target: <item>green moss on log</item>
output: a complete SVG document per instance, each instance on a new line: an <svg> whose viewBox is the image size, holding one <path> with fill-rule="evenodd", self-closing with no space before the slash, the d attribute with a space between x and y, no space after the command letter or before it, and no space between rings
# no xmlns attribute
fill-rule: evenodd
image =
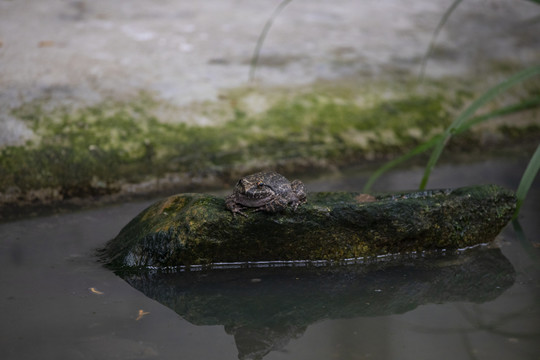
<svg viewBox="0 0 540 360"><path fill-rule="evenodd" d="M111 266L117 269L126 268L206 265L225 262L319 260L335 261L386 254L429 250L462 248L491 241L509 221L515 208L515 197L513 192L494 185L481 185L455 189L374 195L374 201L364 202L359 193L349 192L313 193L308 198L308 202L297 210L274 214L259 212L248 213L248 217L235 217L225 208L224 199L204 194L181 194L169 197L148 207L122 229L118 236L109 242L104 252Z"/></svg>

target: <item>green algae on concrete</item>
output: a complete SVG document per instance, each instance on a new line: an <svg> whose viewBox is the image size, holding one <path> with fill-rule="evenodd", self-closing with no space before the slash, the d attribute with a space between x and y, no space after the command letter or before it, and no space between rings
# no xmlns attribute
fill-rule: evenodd
<svg viewBox="0 0 540 360"><path fill-rule="evenodd" d="M515 208L515 197L513 192L494 185L479 185L455 189L376 195L372 198L353 192L314 193L309 195L308 201L295 212L288 211L276 214L257 212L248 213L248 217L234 216L227 210L223 199L206 194L181 194L169 197L150 206L123 228L117 237L109 242L104 251L105 257L113 269L155 267L159 268L201 266L223 263L274 261L322 261L338 262L347 259L389 254L461 248L491 242L510 219Z"/></svg>
<svg viewBox="0 0 540 360"><path fill-rule="evenodd" d="M453 114L473 93L449 95L442 83L425 84L423 92L413 85L368 84L352 85L337 82L298 89L240 89L225 92L219 100L176 107L144 93L124 102L111 100L81 108L52 108L46 100L36 100L12 111L11 116L24 122L36 135L24 145L0 147L0 220L11 212L9 206L32 206L58 203L68 199L120 193L149 192L171 189L182 191L202 180L206 185L220 186L229 179L264 168L274 168L283 172L317 169L331 169L349 164L367 163L398 156L439 133L450 123ZM532 139L536 148L540 127L534 124L514 127L514 121L500 130L496 128L462 134L451 142L456 145L452 150L480 148L487 142L498 149L505 141L523 144L525 138Z"/></svg>
<svg viewBox="0 0 540 360"><path fill-rule="evenodd" d="M129 102L105 102L79 109L60 108L45 110L46 106L37 101L14 110L12 115L25 122L35 135L33 140L22 146L10 146L0 149L0 194L15 186L21 192L39 189L54 188L66 196L97 192L116 192L122 183L137 183L150 178L159 178L171 173L191 173L195 176L220 173L238 167L244 171L260 163L297 162L309 163L334 162L343 157L365 158L378 151L388 153L417 144L422 136L442 129L442 125L449 123L449 116L441 96L405 96L400 98L372 100L368 105L359 105L356 99L309 93L272 101L263 113L254 114L236 103L241 101L234 94L220 104L201 104L195 109L180 108L169 110L176 118L159 117L165 106L145 93ZM200 118L205 116L209 117L211 124L202 124L191 118ZM213 109L211 113L204 115L204 108Z"/></svg>

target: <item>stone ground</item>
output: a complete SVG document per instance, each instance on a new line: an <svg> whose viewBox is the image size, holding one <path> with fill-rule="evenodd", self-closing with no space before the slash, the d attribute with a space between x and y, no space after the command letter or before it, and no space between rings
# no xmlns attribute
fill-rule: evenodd
<svg viewBox="0 0 540 360"><path fill-rule="evenodd" d="M165 103L180 107L197 101L217 99L221 91L248 85L249 64L259 35L265 23L280 1L256 0L224 0L184 1L178 0L144 1L0 0L0 146L19 144L33 135L23 122L10 115L10 110L36 98L53 107L62 104L82 106L108 99L127 99L144 90ZM256 77L256 85L296 86L320 79L356 79L362 81L399 74L416 74L433 32L445 10L452 4L451 0L419 0L404 2L385 0L353 1L294 0L276 18L263 47ZM486 78L493 75L499 69L524 68L540 61L540 6L530 1L502 0L479 0L461 3L440 33L433 56L427 67L428 77ZM196 117L190 121L213 123L211 118Z"/></svg>

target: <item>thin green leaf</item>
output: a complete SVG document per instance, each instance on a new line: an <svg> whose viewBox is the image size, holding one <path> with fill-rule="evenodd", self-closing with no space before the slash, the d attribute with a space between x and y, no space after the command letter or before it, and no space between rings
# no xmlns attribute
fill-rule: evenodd
<svg viewBox="0 0 540 360"><path fill-rule="evenodd" d="M275 19L279 14L292 0L283 0L276 8L270 17L267 21L257 41L255 49L251 59L250 66L249 77L248 79L250 82L254 80L255 72L258 62L260 55L260 51L267 35Z"/></svg>
<svg viewBox="0 0 540 360"><path fill-rule="evenodd" d="M518 112L532 109L540 107L540 97L535 97L521 102L516 104L506 106L502 108L494 110L493 112L472 118L462 125L455 130L454 135L461 133L467 130L471 127L475 125L497 117L518 113Z"/></svg>
<svg viewBox="0 0 540 360"><path fill-rule="evenodd" d="M534 98L525 100L517 104L512 104L496 110L487 114L472 118L468 121L455 129L454 134L455 136L467 130L473 126L491 119L505 115L518 113L518 112L540 107L540 97L536 97ZM426 142L416 147L405 154L395 159L388 162L374 172L368 180L363 189L364 192L368 192L376 180L383 174L389 170L411 158L424 152L435 146L442 138L444 134L440 134L435 136Z"/></svg>
<svg viewBox="0 0 540 360"><path fill-rule="evenodd" d="M423 79L427 62L433 52L434 47L436 39L442 28L452 13L463 0L454 0L450 7L446 10L438 24L433 34L429 45L425 55L423 57L421 63L421 67L419 75L419 81L422 81Z"/></svg>
<svg viewBox="0 0 540 360"><path fill-rule="evenodd" d="M363 189L364 192L368 192L371 188L374 182L384 173L394 167L417 155L422 153L428 150L437 144L439 140L443 135L441 134L435 136L428 141L416 147L405 154L399 157L388 162L381 167L372 174L365 185Z"/></svg>
<svg viewBox="0 0 540 360"><path fill-rule="evenodd" d="M517 218L512 219L512 224L518 240L526 254L529 256L532 261L532 265L537 269L540 269L540 258L538 255L538 253L530 241L528 241L522 228Z"/></svg>
<svg viewBox="0 0 540 360"><path fill-rule="evenodd" d="M448 141L455 132L459 128L481 107L488 102L501 93L506 91L510 88L534 76L540 75L540 66L533 66L514 75L485 92L483 95L478 98L462 112L450 126L445 130L444 135L433 151L427 164L419 189L425 189L431 173L441 154L444 147Z"/></svg>
<svg viewBox="0 0 540 360"><path fill-rule="evenodd" d="M421 190L425 189L430 175L442 152L450 136L443 136L438 142L435 146L435 148L432 153L425 168L423 178L422 176L421 182L419 188Z"/></svg>
<svg viewBox="0 0 540 360"><path fill-rule="evenodd" d="M519 213L520 209L527 194L537 174L540 169L540 144L536 150L531 159L522 177L516 193L517 200L516 209L514 215L515 219Z"/></svg>

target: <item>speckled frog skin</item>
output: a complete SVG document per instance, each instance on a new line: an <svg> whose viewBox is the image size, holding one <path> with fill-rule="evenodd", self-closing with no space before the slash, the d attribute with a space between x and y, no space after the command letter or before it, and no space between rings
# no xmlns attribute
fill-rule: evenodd
<svg viewBox="0 0 540 360"><path fill-rule="evenodd" d="M306 193L304 185L300 180L294 180L291 182L281 175L275 172L260 172L242 178L236 184L232 194L226 197L226 206L234 215L239 214L247 217L243 210L250 208L256 211L264 211L272 213L280 212L288 208L296 210L298 206L306 202Z"/></svg>

